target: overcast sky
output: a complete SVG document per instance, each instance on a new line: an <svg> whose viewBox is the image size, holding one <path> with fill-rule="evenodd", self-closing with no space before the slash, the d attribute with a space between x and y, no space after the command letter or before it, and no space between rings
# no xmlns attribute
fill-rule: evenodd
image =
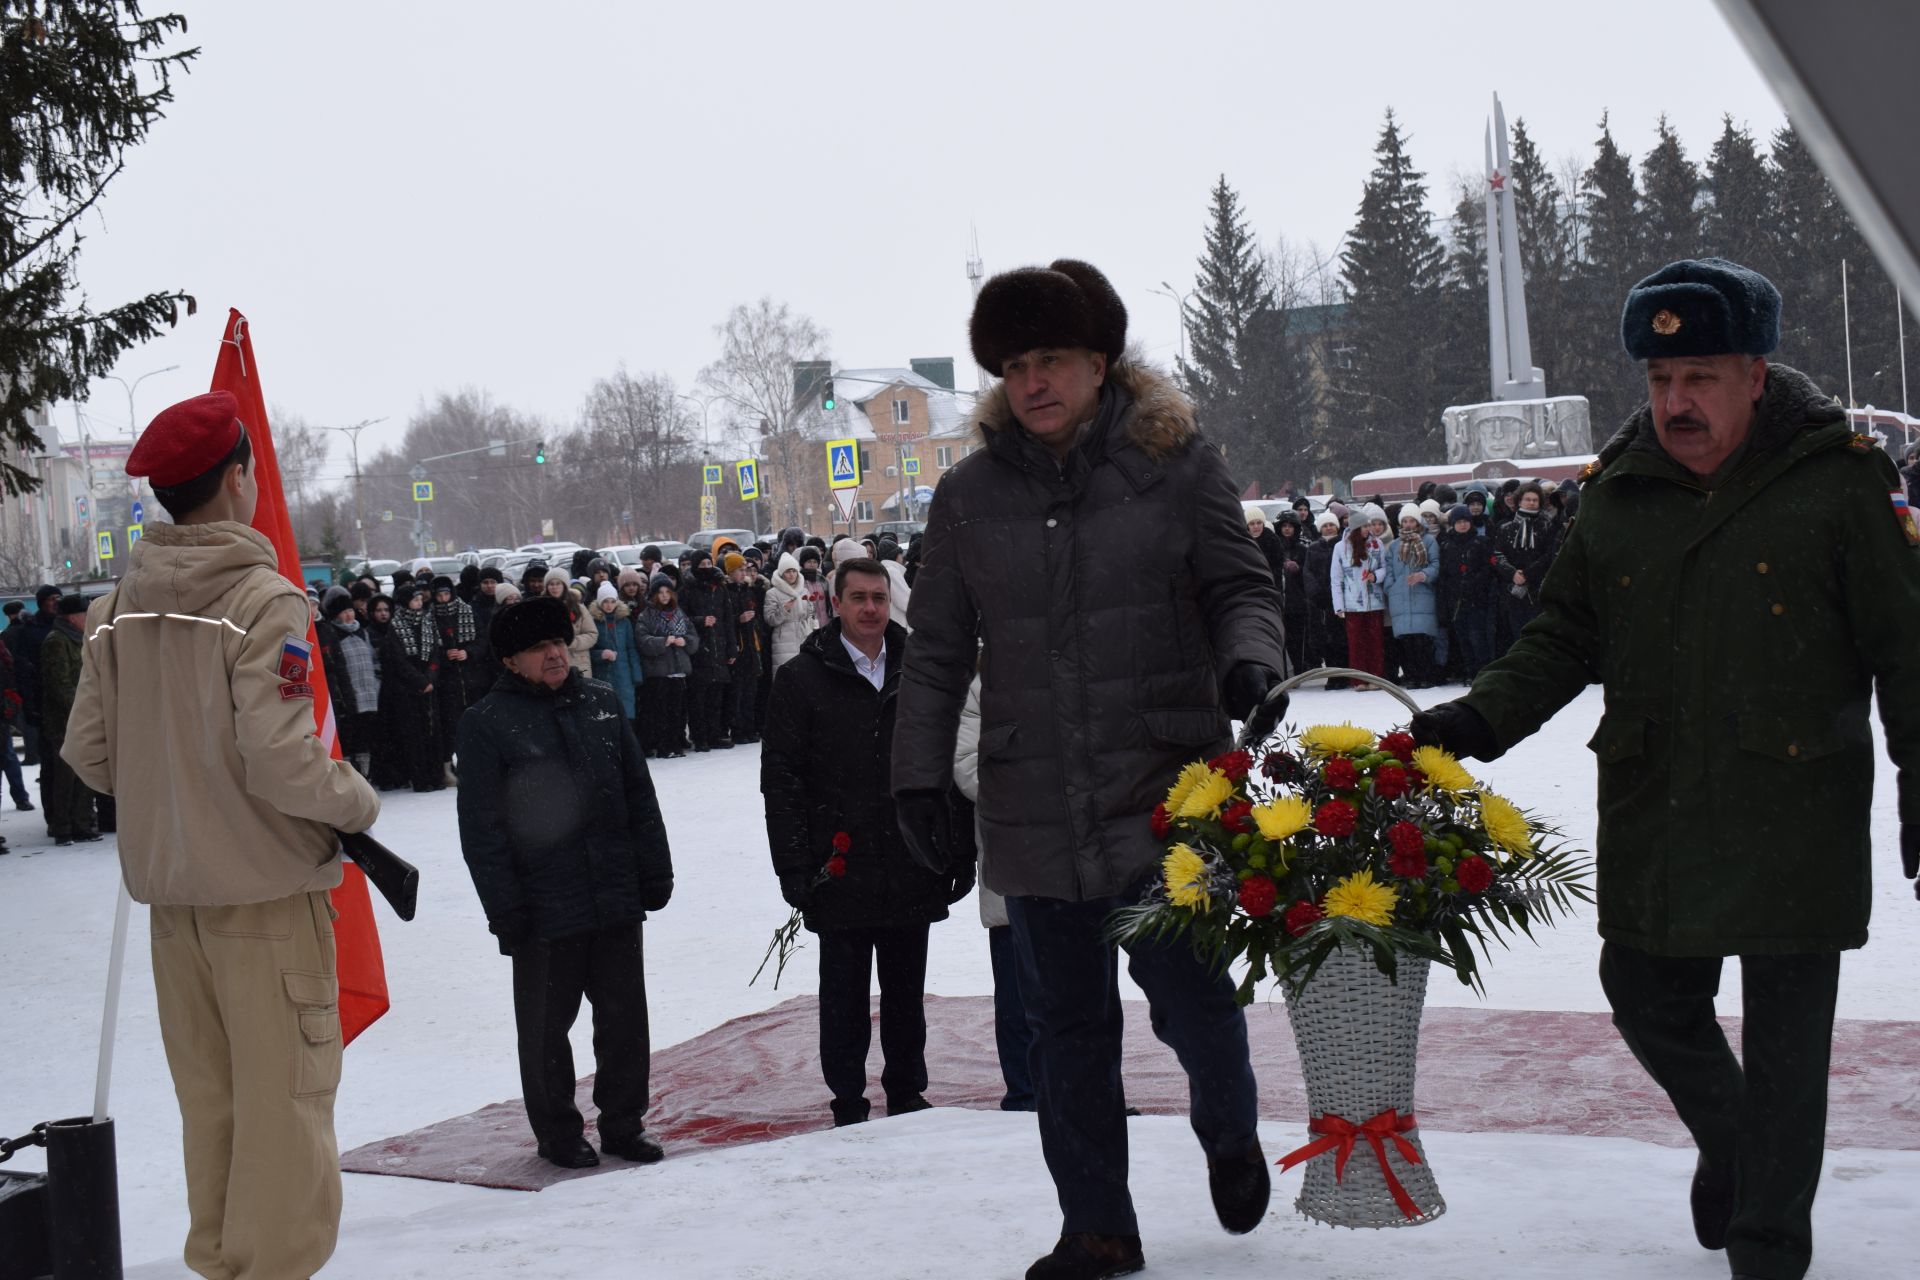
<svg viewBox="0 0 1920 1280"><path fill-rule="evenodd" d="M97 305L168 287L196 294L200 315L122 361L125 377L178 363L139 387L139 417L207 387L227 307L248 313L268 400L324 426L386 416L361 447L397 439L409 415L435 393L473 385L520 409L570 424L592 380L624 365L671 375L685 391L715 352L713 327L733 305L771 294L824 325L839 366L899 365L916 356L954 355L967 385L968 240L976 227L988 272L1062 256L1086 257L1109 274L1132 312L1132 336L1163 361L1175 351L1175 303L1148 291L1164 279L1190 288L1212 181L1223 171L1242 194L1257 235L1332 248L1351 223L1386 108L1397 111L1441 213L1451 209L1455 178L1476 175L1493 90L1553 158L1588 157L1604 110L1622 147L1644 156L1663 110L1702 160L1726 111L1764 137L1784 119L1710 0L1625 0L1577 6L1534 2L1160 3L641 3L343 0L303 7L257 0L178 0L201 52L174 105L104 200L81 258L82 280ZM106 381L86 408L97 431L125 431L125 393ZM343 447L327 474L347 474Z"/></svg>

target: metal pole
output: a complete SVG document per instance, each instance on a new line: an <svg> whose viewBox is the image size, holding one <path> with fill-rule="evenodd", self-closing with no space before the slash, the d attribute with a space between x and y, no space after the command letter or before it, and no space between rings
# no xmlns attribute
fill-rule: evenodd
<svg viewBox="0 0 1920 1280"><path fill-rule="evenodd" d="M93 1118L97 1125L108 1118L108 1100L117 1027L117 1013L121 989L131 900L122 879L119 883L110 955L108 981L102 1019Z"/></svg>
<svg viewBox="0 0 1920 1280"><path fill-rule="evenodd" d="M1848 406L1851 410L1855 405L1850 332L1850 307L1848 291L1848 262L1843 258L1842 263L1843 304L1843 335L1845 348L1848 392Z"/></svg>
<svg viewBox="0 0 1920 1280"><path fill-rule="evenodd" d="M98 576L100 563L97 556L98 542L95 531L96 506L85 416L81 413L78 402L74 402L74 409L82 450L83 476L82 490L86 497L86 515L85 528L88 545L87 552L89 567L89 578Z"/></svg>
<svg viewBox="0 0 1920 1280"><path fill-rule="evenodd" d="M1902 390L1902 415L1909 414L1908 400L1906 359L1904 343L1904 309L1900 291L1896 287L1896 314Z"/></svg>
<svg viewBox="0 0 1920 1280"><path fill-rule="evenodd" d="M1178 290L1168 282L1162 280L1160 289L1149 287L1148 291L1175 301L1177 316L1177 336L1179 357L1183 362L1187 357L1187 350L1185 338L1185 298L1190 295Z"/></svg>
<svg viewBox="0 0 1920 1280"><path fill-rule="evenodd" d="M369 561L368 548L365 525L362 492L361 475L357 455L357 436L360 428L355 427L350 436L350 447L354 469L354 486L357 530L359 534L359 546L362 563Z"/></svg>

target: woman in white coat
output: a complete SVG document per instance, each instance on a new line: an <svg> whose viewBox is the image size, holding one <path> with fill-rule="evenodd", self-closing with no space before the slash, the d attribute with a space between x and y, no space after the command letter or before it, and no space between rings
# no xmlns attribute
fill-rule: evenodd
<svg viewBox="0 0 1920 1280"><path fill-rule="evenodd" d="M769 580L764 605L767 623L772 632L772 669L776 670L796 655L805 639L818 627L816 594L821 592L820 584L806 582L794 553L788 552L780 557L777 570Z"/></svg>

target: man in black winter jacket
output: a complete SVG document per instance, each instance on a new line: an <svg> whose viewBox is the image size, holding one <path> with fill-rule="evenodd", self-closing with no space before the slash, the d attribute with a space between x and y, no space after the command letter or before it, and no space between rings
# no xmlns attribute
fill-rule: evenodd
<svg viewBox="0 0 1920 1280"><path fill-rule="evenodd" d="M708 551L691 551L688 571L682 576L679 597L681 608L695 627L699 643L689 648L694 660L687 712L688 729L695 753L733 746L724 718L726 698L737 653L737 615L728 583Z"/></svg>
<svg viewBox="0 0 1920 1280"><path fill-rule="evenodd" d="M61 590L51 585L42 585L35 593L36 611L17 622L8 632L7 642L15 664L16 681L22 699L24 752L22 763L30 767L40 762L39 737L41 718L39 651L56 621Z"/></svg>
<svg viewBox="0 0 1920 1280"><path fill-rule="evenodd" d="M975 871L970 855L940 876L917 865L904 849L889 784L896 697L908 644L906 629L889 621L891 579L878 561L857 558L843 564L835 574L836 618L804 640L798 653L776 672L762 746L762 788L773 865L785 897L820 939L820 1057L836 1126L868 1119L866 1060L870 1044L869 981L877 960L881 990L882 1083L889 1115L926 1109L925 1025L923 1003L929 927L972 889Z"/></svg>
<svg viewBox="0 0 1920 1280"><path fill-rule="evenodd" d="M569 669L567 652L573 633L567 604L558 598L536 597L494 611L489 645L505 669L494 689L461 718L457 747L462 768L458 813L463 853L499 949L511 957L519 1058L526 1110L543 1158L570 1169L598 1164L574 1100L575 1074L568 1034L584 995L593 1007L596 1076L594 1094L602 1152L641 1163L659 1160L663 1151L643 1128L649 1097L649 1038L640 922L670 901L673 877L667 838L644 758L612 689Z"/></svg>

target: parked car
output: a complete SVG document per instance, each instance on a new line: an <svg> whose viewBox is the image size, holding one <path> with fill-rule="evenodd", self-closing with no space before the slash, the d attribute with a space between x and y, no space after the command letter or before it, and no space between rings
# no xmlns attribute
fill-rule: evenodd
<svg viewBox="0 0 1920 1280"><path fill-rule="evenodd" d="M714 542L721 538L730 538L741 546L748 546L760 536L751 529L732 528L734 529L703 529L690 534L686 541L689 546L702 550L711 550Z"/></svg>
<svg viewBox="0 0 1920 1280"><path fill-rule="evenodd" d="M352 579L369 575L375 578L381 593L390 593L393 589L393 573L402 567L399 561L388 559L378 559L363 561L356 558L346 562L346 569Z"/></svg>
<svg viewBox="0 0 1920 1280"><path fill-rule="evenodd" d="M904 547L926 530L926 526L924 521L898 520L900 521L884 521L876 524L871 531L872 536L877 540L884 535L890 534L898 544Z"/></svg>
<svg viewBox="0 0 1920 1280"><path fill-rule="evenodd" d="M585 549L580 544L569 541L550 541L542 543L534 543L523 545L517 549L520 553L539 556L551 563L570 560L574 552Z"/></svg>

